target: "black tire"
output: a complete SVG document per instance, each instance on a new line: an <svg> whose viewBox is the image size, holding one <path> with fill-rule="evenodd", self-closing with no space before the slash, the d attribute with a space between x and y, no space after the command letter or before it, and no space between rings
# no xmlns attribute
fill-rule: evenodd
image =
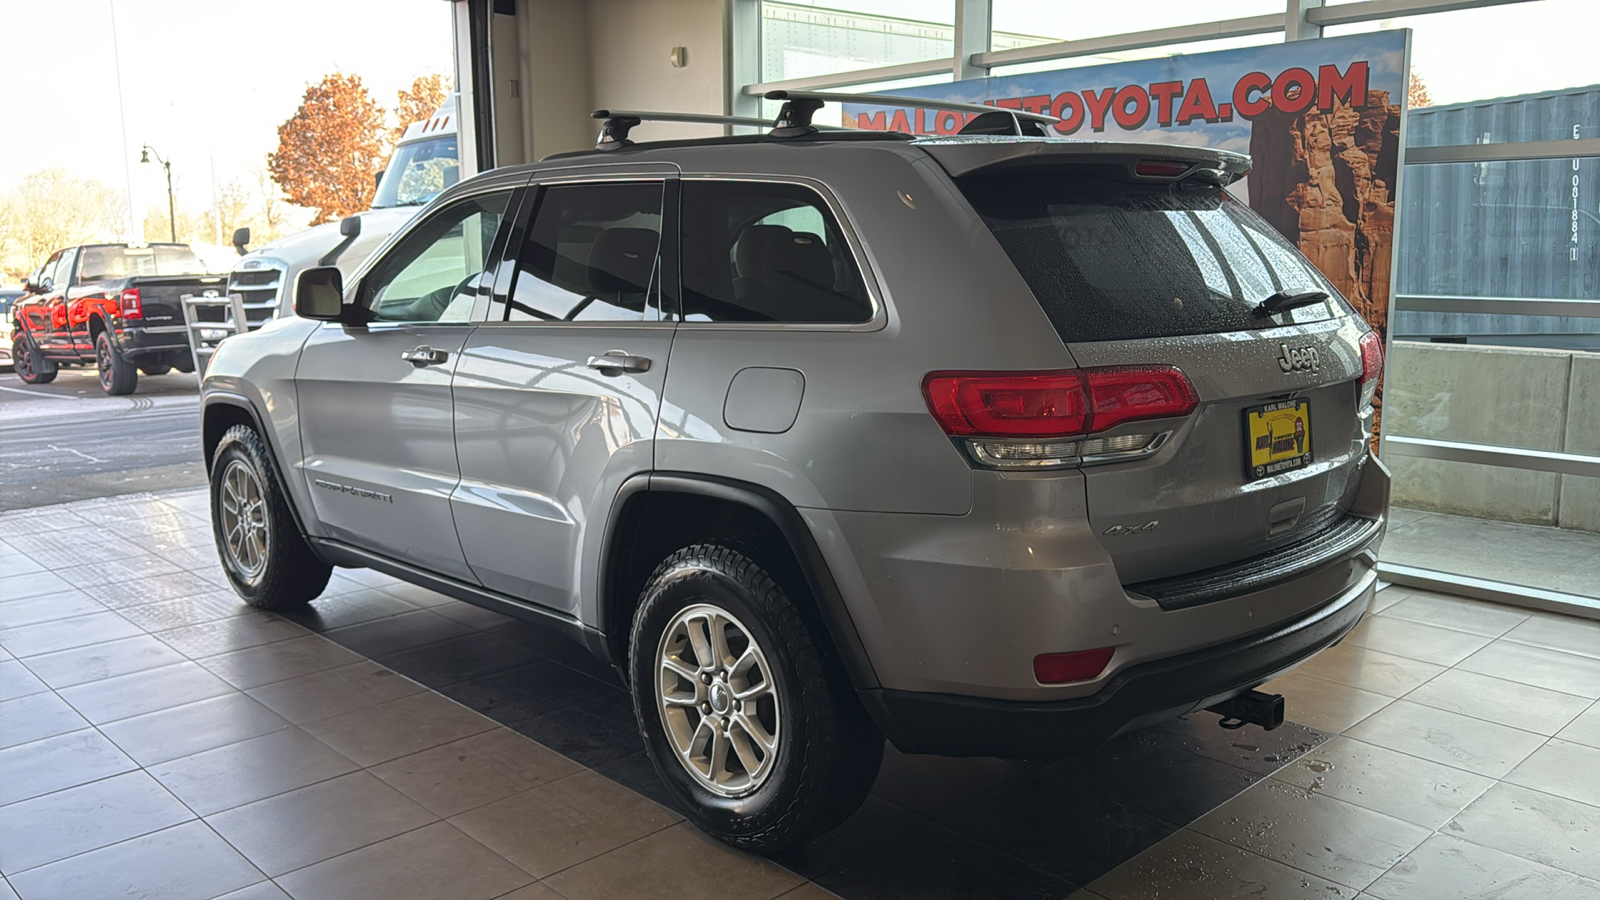
<svg viewBox="0 0 1600 900"><path fill-rule="evenodd" d="M167 374L173 369L172 365L156 365L142 366L138 367L141 374L149 376L159 376Z"/></svg>
<svg viewBox="0 0 1600 900"><path fill-rule="evenodd" d="M23 383L33 385L47 384L54 381L59 371L57 364L44 358L32 345L26 337L19 335L12 341L13 369Z"/></svg>
<svg viewBox="0 0 1600 900"><path fill-rule="evenodd" d="M137 387L138 371L134 364L119 353L106 332L101 332L96 340L96 356L101 387L108 395L125 395L133 393Z"/></svg>
<svg viewBox="0 0 1600 900"><path fill-rule="evenodd" d="M791 589L739 550L722 543L704 543L677 550L656 569L643 590L630 635L629 677L640 731L657 772L691 822L723 842L748 851L774 853L837 827L861 806L875 780L883 756L883 740L861 706L837 663L830 663L794 600L805 600L804 588ZM742 796L721 796L704 786L678 754L657 700L662 678L656 669L664 633L686 609L713 606L730 614L760 649L771 672L779 718L772 766L765 778ZM729 722L711 712L704 720Z"/></svg>
<svg viewBox="0 0 1600 900"><path fill-rule="evenodd" d="M211 463L210 503L214 538L222 565L235 591L248 605L267 610L285 610L303 607L323 593L333 568L316 557L296 526L262 440L253 428L242 425L230 428L219 442ZM251 551L234 551L229 545L229 508L227 502L240 495L229 491L238 484L227 479L245 474L254 478L259 502L251 504L252 511L247 517L262 539L258 565L252 565Z"/></svg>

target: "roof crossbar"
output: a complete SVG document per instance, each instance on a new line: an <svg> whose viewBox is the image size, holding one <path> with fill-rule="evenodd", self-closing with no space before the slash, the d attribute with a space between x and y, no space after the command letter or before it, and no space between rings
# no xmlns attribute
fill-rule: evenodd
<svg viewBox="0 0 1600 900"><path fill-rule="evenodd" d="M970 132L963 128L963 133L998 134L996 126L1003 117L1010 120L1011 127L1007 133L1018 135L1041 136L1045 134L1043 126L1058 123L1060 119L1050 115L982 104L880 94L775 90L763 95L765 99L785 102L773 131L773 136L789 136L779 131L816 130L811 124L812 115L826 102L855 103L884 106L902 106L980 114L967 125L976 128Z"/></svg>
<svg viewBox="0 0 1600 900"><path fill-rule="evenodd" d="M604 120L596 147L601 150L610 150L633 144L627 135L631 129L646 121L671 122L749 126L766 129L777 129L773 121L760 118L713 114L688 113L664 111L644 111L601 109L592 113L592 118ZM846 130L835 126L819 126L824 130Z"/></svg>

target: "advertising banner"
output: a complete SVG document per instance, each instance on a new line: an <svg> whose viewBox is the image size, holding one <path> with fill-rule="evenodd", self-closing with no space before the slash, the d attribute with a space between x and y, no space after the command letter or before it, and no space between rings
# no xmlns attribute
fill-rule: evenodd
<svg viewBox="0 0 1600 900"><path fill-rule="evenodd" d="M1409 30L1390 31L1103 65L995 77L891 91L896 95L969 102L1050 114L1061 119L1052 130L1064 138L1177 143L1221 148L1249 154L1254 162L1248 177L1229 189L1300 248L1377 331L1386 335L1403 117L1407 91ZM928 134L955 134L972 114L895 106L846 104L845 126Z"/></svg>

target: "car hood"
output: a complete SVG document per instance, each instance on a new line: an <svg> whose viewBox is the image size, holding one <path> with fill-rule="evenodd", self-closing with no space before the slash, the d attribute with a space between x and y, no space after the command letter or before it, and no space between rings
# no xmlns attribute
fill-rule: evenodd
<svg viewBox="0 0 1600 900"><path fill-rule="evenodd" d="M268 257L286 262L294 266L312 265L344 239L339 232L339 221L333 221L294 233L252 250L245 258ZM370 248L400 228L420 210L421 206L407 206L366 211L355 215L362 221L362 231L351 250L363 244ZM340 258L341 268L347 263L359 263L365 256L352 258L348 249Z"/></svg>

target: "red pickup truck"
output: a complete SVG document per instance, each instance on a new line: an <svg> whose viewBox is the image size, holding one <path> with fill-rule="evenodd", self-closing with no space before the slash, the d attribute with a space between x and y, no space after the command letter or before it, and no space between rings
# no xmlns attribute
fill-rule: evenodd
<svg viewBox="0 0 1600 900"><path fill-rule="evenodd" d="M97 365L101 387L111 395L129 394L135 390L139 372L155 376L175 369L191 373L194 366L181 302L182 295L217 296L226 290L225 276L203 276L203 267L186 244L158 243L154 244L89 244L57 250L26 286L28 293L17 301L13 310L12 354L15 373L27 384L52 382L61 366Z"/></svg>

